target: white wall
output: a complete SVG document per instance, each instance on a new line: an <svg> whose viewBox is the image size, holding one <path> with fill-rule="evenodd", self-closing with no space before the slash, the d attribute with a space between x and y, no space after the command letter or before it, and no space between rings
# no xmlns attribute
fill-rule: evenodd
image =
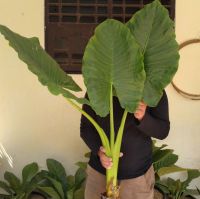
<svg viewBox="0 0 200 199"><path fill-rule="evenodd" d="M5 159L0 168L0 177L6 169L10 169L17 173L19 173L24 165L33 161L37 161L42 168L45 167L45 159L51 157L61 161L65 166L68 172L73 172L75 168L74 163L82 159L84 152L88 151L86 146L79 137L79 126L80 114L66 103L62 97L52 96L45 87L41 86L36 77L29 72L24 64L18 58L16 54L8 45L2 36L0 36L0 138L0 142L5 148L7 152L13 159L13 168L11 169ZM167 91L170 106L171 130L169 137L163 142L168 144L180 156L179 162L180 166L200 168L200 118L199 114L200 110L200 102L187 100L177 94L171 86L167 86ZM0 0L0 24L6 25L15 31L27 37L35 36L39 37L41 43L44 43L44 6L43 1L39 0L30 1L24 0L12 1L12 7L10 1ZM176 29L178 43L190 38L200 37L200 28L199 24L200 12L200 0L186 0L191 3L186 5L184 0L177 0L176 13ZM200 46L195 45L181 51L181 57L180 68L175 78L177 85L186 90L196 93L200 93L200 82L199 78L200 68L199 54ZM83 89L84 87L81 75L74 75L75 79Z"/></svg>
<svg viewBox="0 0 200 199"><path fill-rule="evenodd" d="M75 162L83 158L83 154L88 150L79 137L79 121L80 115L77 111L70 107L62 97L57 97L50 94L46 87L41 86L36 77L28 71L26 65L19 60L16 53L10 48L4 38L0 36L0 105L0 142L6 150L9 155L13 158L13 171L18 173L24 165L33 161L37 161L41 167L44 167L46 158L54 158L62 162L69 172L73 172ZM44 1L39 0L29 1L24 0L12 1L12 7L10 1L6 1L0 0L0 24L4 24L19 33L28 37L37 36L42 44L44 43ZM4 158L0 171L1 175L7 169L11 169ZM83 85L81 76L75 76L76 81Z"/></svg>
<svg viewBox="0 0 200 199"><path fill-rule="evenodd" d="M166 140L173 148L175 148L177 153L180 154L180 158L179 162L184 165L188 166L192 166L200 168L200 146L200 101L194 101L186 99L176 93L170 84L167 89L169 98L170 106L170 116L172 125L171 132L169 136ZM200 44L193 44L182 49L180 52L181 57L178 71L175 76L174 81L178 87L182 89L187 92L192 93L200 94L200 80L199 76L200 72L200 63L199 58L200 48ZM200 15L199 11L200 5L200 1L196 0L189 1L190 3L186 6L184 1L178 0L176 8L176 29L177 41L181 43L189 39L196 38L200 38L200 30L199 21Z"/></svg>

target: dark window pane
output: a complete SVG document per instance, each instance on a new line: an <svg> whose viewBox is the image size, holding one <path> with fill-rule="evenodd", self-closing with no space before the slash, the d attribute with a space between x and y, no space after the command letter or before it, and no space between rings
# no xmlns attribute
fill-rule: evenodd
<svg viewBox="0 0 200 199"><path fill-rule="evenodd" d="M170 5L170 3L171 5L170 0L161 0L161 3L165 5Z"/></svg>
<svg viewBox="0 0 200 199"><path fill-rule="evenodd" d="M90 7L86 6L88 7L80 7L80 13L83 14L94 14L95 12L95 7Z"/></svg>
<svg viewBox="0 0 200 199"><path fill-rule="evenodd" d="M57 3L59 1L57 0L49 0L49 3Z"/></svg>
<svg viewBox="0 0 200 199"><path fill-rule="evenodd" d="M143 0L144 4L148 4L152 2L154 0Z"/></svg>
<svg viewBox="0 0 200 199"><path fill-rule="evenodd" d="M108 3L108 0L97 0L97 3L102 4Z"/></svg>
<svg viewBox="0 0 200 199"><path fill-rule="evenodd" d="M49 6L49 13L58 13L59 11L59 7L57 6Z"/></svg>
<svg viewBox="0 0 200 199"><path fill-rule="evenodd" d="M123 0L113 0L113 4L122 4L123 2Z"/></svg>
<svg viewBox="0 0 200 199"><path fill-rule="evenodd" d="M62 19L63 22L76 22L76 16L63 16Z"/></svg>
<svg viewBox="0 0 200 199"><path fill-rule="evenodd" d="M97 22L100 23L106 20L108 18L106 17L98 17Z"/></svg>
<svg viewBox="0 0 200 199"><path fill-rule="evenodd" d="M171 8L167 8L167 9L170 15L171 10L169 9Z"/></svg>
<svg viewBox="0 0 200 199"><path fill-rule="evenodd" d="M113 7L113 13L116 14L122 14L123 12L123 8L121 7Z"/></svg>
<svg viewBox="0 0 200 199"><path fill-rule="evenodd" d="M139 10L140 10L140 8L134 7L128 7L124 10L126 10L125 13L128 14L133 14Z"/></svg>
<svg viewBox="0 0 200 199"><path fill-rule="evenodd" d="M77 11L77 7L73 6L63 6L62 9L62 13L76 13Z"/></svg>
<svg viewBox="0 0 200 199"><path fill-rule="evenodd" d="M72 63L79 64L77 63L81 64L82 60L83 54L72 54Z"/></svg>
<svg viewBox="0 0 200 199"><path fill-rule="evenodd" d="M132 17L125 17L125 23L129 21L131 18Z"/></svg>
<svg viewBox="0 0 200 199"><path fill-rule="evenodd" d="M140 4L141 2L141 0L133 0L135 1L131 0L125 0L125 3L128 4Z"/></svg>
<svg viewBox="0 0 200 199"><path fill-rule="evenodd" d="M123 22L123 17L114 16L113 19L115 19L119 21Z"/></svg>
<svg viewBox="0 0 200 199"><path fill-rule="evenodd" d="M82 59L83 55L84 54L72 54L72 59Z"/></svg>
<svg viewBox="0 0 200 199"><path fill-rule="evenodd" d="M77 0L62 0L62 3L77 3Z"/></svg>
<svg viewBox="0 0 200 199"><path fill-rule="evenodd" d="M49 17L49 22L59 22L59 16L55 16L51 15Z"/></svg>
<svg viewBox="0 0 200 199"><path fill-rule="evenodd" d="M108 12L107 7L98 7L98 9L97 13L100 14L107 14Z"/></svg>
<svg viewBox="0 0 200 199"><path fill-rule="evenodd" d="M65 52L56 52L54 55L54 56L56 60L59 64L63 64L67 62L68 60L68 54Z"/></svg>
<svg viewBox="0 0 200 199"><path fill-rule="evenodd" d="M80 0L80 3L83 4L94 4L95 2L95 0Z"/></svg>
<svg viewBox="0 0 200 199"><path fill-rule="evenodd" d="M86 16L82 16L81 18L80 16L80 23L95 23L95 17Z"/></svg>

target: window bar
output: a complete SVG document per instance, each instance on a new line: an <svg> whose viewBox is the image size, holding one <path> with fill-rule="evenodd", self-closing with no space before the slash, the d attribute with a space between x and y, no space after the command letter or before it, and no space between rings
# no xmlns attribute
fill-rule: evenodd
<svg viewBox="0 0 200 199"><path fill-rule="evenodd" d="M112 18L112 0L108 0L108 18Z"/></svg>
<svg viewBox="0 0 200 199"><path fill-rule="evenodd" d="M96 12L95 17L95 22L97 25L98 22L97 20L98 16L97 18L98 14L98 11L97 0L95 0L95 14Z"/></svg>
<svg viewBox="0 0 200 199"><path fill-rule="evenodd" d="M123 6L123 16L122 14L123 18L123 23L127 22L126 21L125 19L126 15L126 11L125 0L123 0L122 4L123 2L122 8Z"/></svg>
<svg viewBox="0 0 200 199"><path fill-rule="evenodd" d="M76 22L79 23L80 23L80 0L77 0L77 11L76 15L77 17Z"/></svg>
<svg viewBox="0 0 200 199"><path fill-rule="evenodd" d="M141 0L141 8L145 7L144 6L144 0Z"/></svg>
<svg viewBox="0 0 200 199"><path fill-rule="evenodd" d="M58 8L59 22L58 21L59 25L62 21L62 0L59 0L58 3Z"/></svg>
<svg viewBox="0 0 200 199"><path fill-rule="evenodd" d="M170 15L171 19L175 20L175 16L176 18L175 13L176 1L175 0L171 0L170 3Z"/></svg>

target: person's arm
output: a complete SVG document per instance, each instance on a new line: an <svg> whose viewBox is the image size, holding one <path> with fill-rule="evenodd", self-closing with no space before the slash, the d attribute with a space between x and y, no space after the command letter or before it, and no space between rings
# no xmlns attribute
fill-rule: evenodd
<svg viewBox="0 0 200 199"><path fill-rule="evenodd" d="M140 131L151 137L153 137L159 139L163 139L167 137L170 129L170 125L168 107L168 100L165 91L163 91L163 95L157 106L149 108L149 113L147 110L141 121L140 120L137 126Z"/></svg>
<svg viewBox="0 0 200 199"><path fill-rule="evenodd" d="M93 154L98 154L98 152L100 148L100 146L102 146L100 137L98 133L93 125L86 117L82 115L81 118L80 131L80 135L81 137L84 141L88 147L89 147ZM85 104L84 104L82 108L82 109L86 112L95 120L96 115L94 111L93 111L91 107Z"/></svg>

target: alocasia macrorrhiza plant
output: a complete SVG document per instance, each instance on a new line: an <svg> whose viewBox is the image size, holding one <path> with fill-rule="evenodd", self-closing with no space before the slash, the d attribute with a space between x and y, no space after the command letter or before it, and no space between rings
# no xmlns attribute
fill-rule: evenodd
<svg viewBox="0 0 200 199"><path fill-rule="evenodd" d="M59 66L41 47L37 38L25 38L13 32L4 26L0 25L0 31L9 42L10 45L17 51L19 58L27 64L30 71L37 75L39 80L43 85L47 86L50 92L55 95L62 94L70 104L83 114L94 126L98 132L107 155L113 159L113 167L107 171L106 176L107 181L106 194L108 198L119 198L119 190L117 184L117 174L120 150L124 126L128 112L132 113L136 110L138 103L142 100L150 107L156 106L162 96L163 90L170 82L177 70L179 57L178 50L178 45L175 39L174 25L173 21L169 18L168 11L161 4L158 0L156 0L152 3L147 5L139 11L125 24L113 19L108 19L98 25L93 36L88 43L84 53L82 71L89 99L77 97L69 91L80 91L81 89ZM84 104L88 104L99 116L104 117L110 114L110 137L108 138L103 130L92 117L82 110L77 103ZM125 109L118 132L114 132L113 99L113 95L118 97L121 107Z"/></svg>

